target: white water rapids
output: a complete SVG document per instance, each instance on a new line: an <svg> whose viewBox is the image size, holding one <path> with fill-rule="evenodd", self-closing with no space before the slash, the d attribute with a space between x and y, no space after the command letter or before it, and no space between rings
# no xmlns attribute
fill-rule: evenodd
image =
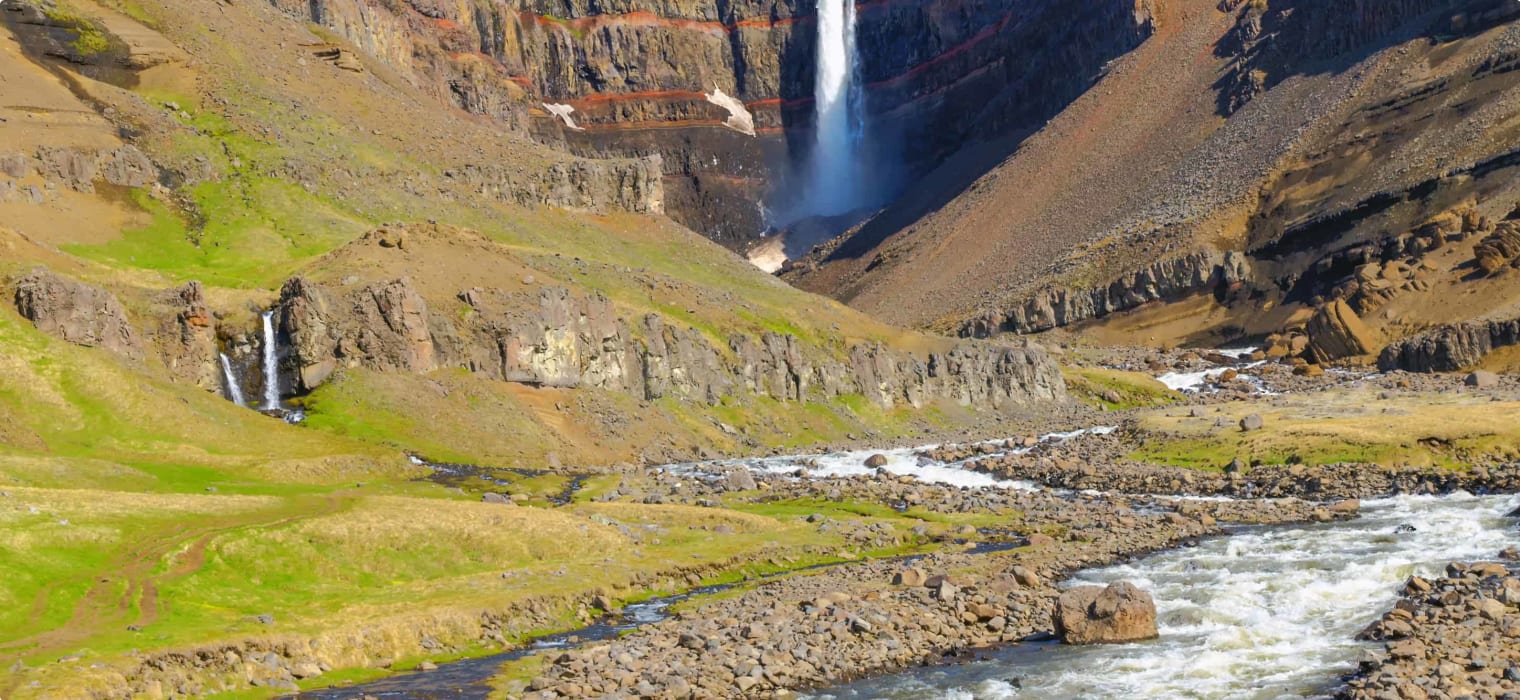
<svg viewBox="0 0 1520 700"><path fill-rule="evenodd" d="M1361 517L1350 521L1312 526L1263 528L1208 540L1200 546L1169 551L1126 564L1083 573L1073 584L1129 580L1152 594L1158 604L1160 639L1142 643L1084 647L1043 644L1006 648L984 661L895 675L830 690L820 698L962 699L1171 698L1270 700L1321 696L1332 691L1339 677L1354 670L1358 653L1375 645L1355 641L1355 634L1393 605L1401 583L1412 573L1435 577L1450 560L1492 560L1500 549L1518 542L1513 524L1502 517L1514 504L1515 497L1406 497L1364 502Z"/></svg>
<svg viewBox="0 0 1520 700"><path fill-rule="evenodd" d="M672 473L690 475L699 478L716 478L729 468L743 466L756 473L787 474L802 470L810 478L847 477L877 473L878 468L866 466L866 460L878 454L886 458L886 463L878 470L896 476L910 476L922 482L969 488L995 487L1002 488L1037 488L1029 482L1004 480L966 468L966 462L997 456L1028 452L1029 448L1008 446L1002 440L983 444L1004 444L1001 448L960 461L942 462L917 453L939 447L934 445L878 450L861 450L809 455L794 455L746 459L734 459L672 465L663 468ZM1100 426L1073 431L1049 433L1038 437L1040 443L1061 442L1087 434L1103 435L1113 432L1116 428L1112 426Z"/></svg>

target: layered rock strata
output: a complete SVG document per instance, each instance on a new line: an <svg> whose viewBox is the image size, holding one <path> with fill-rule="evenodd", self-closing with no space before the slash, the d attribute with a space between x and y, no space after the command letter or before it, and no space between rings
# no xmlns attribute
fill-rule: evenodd
<svg viewBox="0 0 1520 700"><path fill-rule="evenodd" d="M591 157L662 156L666 207L677 220L735 247L764 231L768 222L759 204L793 184L787 181L810 147L815 43L814 6L785 0L748 0L738 3L621 2L605 5L580 1L553 5L535 0L504 0L485 3L269 0L286 14L322 25L395 68L440 101L499 121L578 155ZM992 0L960 3L857 2L860 61L870 120L889 126L868 140L883 147L881 163L907 177L925 172L968 142L1032 130L1092 84L1106 62L1140 44L1152 31L1149 4L1125 0L1086 0L1075 14L1068 2ZM886 144L907 144L900 153Z"/></svg>

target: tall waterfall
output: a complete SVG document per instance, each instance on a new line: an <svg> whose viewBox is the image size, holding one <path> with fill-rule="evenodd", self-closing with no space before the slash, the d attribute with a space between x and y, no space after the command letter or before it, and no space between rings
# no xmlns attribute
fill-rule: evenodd
<svg viewBox="0 0 1520 700"><path fill-rule="evenodd" d="M815 141L811 157L812 168L806 200L809 213L817 215L837 215L850 211L860 204L861 174L858 152L863 122L860 80L856 64L856 12L853 0L819 0L817 15L817 52L815 76Z"/></svg>
<svg viewBox="0 0 1520 700"><path fill-rule="evenodd" d="M227 393L227 398L233 402L238 406L242 407L246 407L246 401L244 397L237 377L232 368L229 357L224 353L219 353L219 357L224 376Z"/></svg>
<svg viewBox="0 0 1520 700"><path fill-rule="evenodd" d="M264 378L264 400L262 408L266 410L278 410L280 397L275 334L273 324L273 310L262 313L263 347L262 363Z"/></svg>

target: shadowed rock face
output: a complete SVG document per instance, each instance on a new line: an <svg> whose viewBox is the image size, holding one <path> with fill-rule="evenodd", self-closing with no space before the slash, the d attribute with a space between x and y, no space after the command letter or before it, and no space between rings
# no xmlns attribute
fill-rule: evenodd
<svg viewBox="0 0 1520 700"><path fill-rule="evenodd" d="M942 399L980 408L1003 409L1065 399L1064 386L1057 365L1039 348L1013 348L968 342L923 360L876 343L855 345L843 361L806 348L793 336L776 333L731 336L723 353L696 329L673 326L653 314L633 321L616 316L612 303L598 294L578 299L561 287L542 288L535 311L511 311L494 290L472 290L460 296L474 311L460 321L432 312L405 277L341 293L298 277L284 284L279 307L280 332L291 341L285 361L303 392L316 388L338 367L358 367L387 372L424 372L443 367L459 367L498 380L564 388L585 387L627 393L641 399L671 398L698 403L715 403L725 396L747 394L787 401L825 400L845 394L861 394L879 406L922 405Z"/></svg>
<svg viewBox="0 0 1520 700"><path fill-rule="evenodd" d="M761 202L779 202L794 184L787 181L810 146L815 44L814 5L807 0L620 0L610 3L497 0L490 2L269 0L284 12L321 24L394 67L444 103L492 117L578 155L601 157L662 155L664 203L672 217L714 239L739 248L766 229ZM875 172L901 167L901 178L923 173L970 141L1031 130L1090 85L1106 61L1136 46L1150 32L1148 5L1130 0L975 0L968 2L857 1L860 63L871 119L884 127L866 136L882 157ZM731 111L708 96L720 91L733 98L751 115L754 135L726 125ZM570 107L576 130L542 106Z"/></svg>
<svg viewBox="0 0 1520 700"><path fill-rule="evenodd" d="M15 282L14 303L20 315L32 322L39 330L77 345L102 348L134 361L143 359L143 350L137 334L119 301L111 292L58 275L44 269L37 269Z"/></svg>
<svg viewBox="0 0 1520 700"><path fill-rule="evenodd" d="M1401 370L1417 372L1447 372L1460 370L1476 365L1488 354L1496 349L1520 344L1520 319L1477 321L1441 327L1391 344L1384 348L1378 359L1378 368L1384 371Z"/></svg>

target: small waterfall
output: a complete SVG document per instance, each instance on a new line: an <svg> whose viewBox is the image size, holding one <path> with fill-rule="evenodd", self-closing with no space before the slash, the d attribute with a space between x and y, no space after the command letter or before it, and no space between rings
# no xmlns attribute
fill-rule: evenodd
<svg viewBox="0 0 1520 700"><path fill-rule="evenodd" d="M273 310L262 313L263 349L262 363L264 379L264 399L262 409L271 411L279 409L280 396L275 334L272 317Z"/></svg>
<svg viewBox="0 0 1520 700"><path fill-rule="evenodd" d="M857 152L863 123L861 87L856 62L856 11L853 0L819 0L815 81L815 142L813 147L806 207L814 215L837 215L853 210L860 202L860 170Z"/></svg>
<svg viewBox="0 0 1520 700"><path fill-rule="evenodd" d="M246 402L237 378L232 368L230 358L224 353L219 353L220 363L223 371L226 388L227 398L240 407L246 407Z"/></svg>

